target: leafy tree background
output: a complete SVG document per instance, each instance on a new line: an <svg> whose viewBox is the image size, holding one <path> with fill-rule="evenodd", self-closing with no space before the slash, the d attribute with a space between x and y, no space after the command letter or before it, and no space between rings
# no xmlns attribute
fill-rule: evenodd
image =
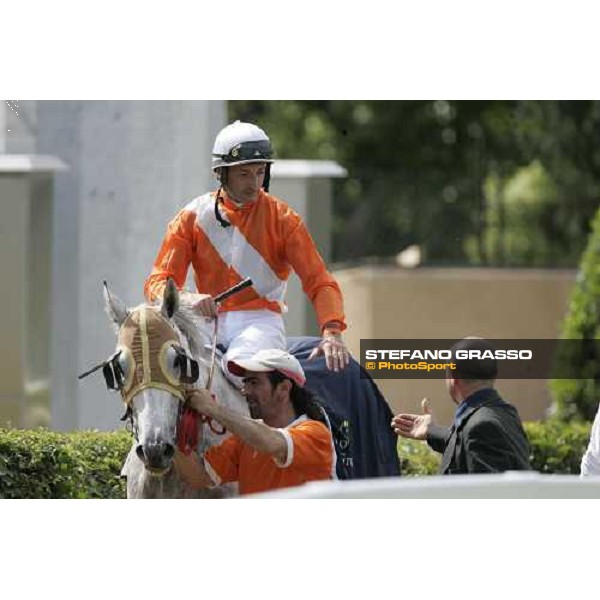
<svg viewBox="0 0 600 600"><path fill-rule="evenodd" d="M277 158L332 159L343 165L350 173L346 180L335 182L333 260L339 262L363 260L368 257L385 260L412 244L420 244L427 264L560 267L576 265L583 250L600 194L600 102L590 101L230 101L229 118L253 121L266 129L273 141Z"/></svg>
<svg viewBox="0 0 600 600"><path fill-rule="evenodd" d="M335 262L388 261L410 244L420 245L425 264L539 267L577 267L587 244L563 328L563 337L581 341L563 344L557 358L569 371L581 374L578 380L555 380L552 385L556 416L564 420L593 418L597 408L600 373L598 366L600 330L600 212L595 221L595 235L588 236L600 197L600 102L588 101L237 101L229 103L230 117L256 122L270 133L278 158L334 159L348 170L348 179L335 182L333 256Z"/></svg>
<svg viewBox="0 0 600 600"><path fill-rule="evenodd" d="M577 279L570 299L568 311L563 324L562 338L566 340L559 347L556 367L559 371L579 374L577 379L556 379L551 382L551 388L555 402L555 415L564 420L593 420L598 408L598 400L600 396L600 211L593 220L591 234L579 268Z"/></svg>

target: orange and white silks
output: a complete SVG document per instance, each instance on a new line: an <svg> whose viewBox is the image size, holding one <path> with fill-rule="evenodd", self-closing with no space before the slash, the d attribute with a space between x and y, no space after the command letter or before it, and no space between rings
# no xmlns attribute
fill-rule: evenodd
<svg viewBox="0 0 600 600"><path fill-rule="evenodd" d="M341 330L346 329L341 290L338 284L329 272L300 216L282 201L261 190L255 202L239 206L226 197L219 205L220 216L231 225L224 228L215 216L215 193L206 194L192 201L170 222L152 271L145 284L145 295L151 301L161 296L168 277L172 277L179 288L183 288L189 265L193 267L195 281L198 292L214 296L247 277L252 278L254 285L222 302L220 312L267 309L278 313L285 312L284 298L288 279L293 269L299 277L304 290L314 306L319 326L332 321L339 321Z"/></svg>

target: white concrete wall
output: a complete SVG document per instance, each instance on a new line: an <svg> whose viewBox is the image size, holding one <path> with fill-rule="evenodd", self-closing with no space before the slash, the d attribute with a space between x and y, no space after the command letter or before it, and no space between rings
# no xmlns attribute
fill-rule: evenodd
<svg viewBox="0 0 600 600"><path fill-rule="evenodd" d="M390 266L366 266L340 270L335 273L344 293L348 327L345 338L353 356L360 357L360 339L457 339L471 334L491 339L557 339L568 305L568 299L575 281L576 270L565 269L433 268L404 269ZM377 384L395 412L419 412L422 397L429 398L438 424L450 425L456 408L447 394L444 381L440 379L378 379ZM523 420L537 420L544 417L552 401L547 380L520 380L499 379L497 386L504 399L516 406Z"/></svg>

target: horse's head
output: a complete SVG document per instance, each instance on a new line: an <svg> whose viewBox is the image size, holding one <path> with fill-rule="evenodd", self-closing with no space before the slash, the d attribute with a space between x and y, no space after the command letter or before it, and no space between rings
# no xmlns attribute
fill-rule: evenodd
<svg viewBox="0 0 600 600"><path fill-rule="evenodd" d="M179 334L173 319L179 309L178 290L170 279L164 291L162 306L141 305L130 310L104 286L105 307L118 332L116 353L102 365L108 387L119 390L127 407L126 418L130 419L136 442L136 453L148 471L155 475L161 475L170 470L175 449L186 386L193 385L199 378L199 364L190 357L188 340Z"/></svg>

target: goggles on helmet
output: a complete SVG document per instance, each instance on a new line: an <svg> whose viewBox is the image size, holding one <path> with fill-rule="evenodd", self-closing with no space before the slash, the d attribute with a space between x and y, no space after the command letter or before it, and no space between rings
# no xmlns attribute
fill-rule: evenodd
<svg viewBox="0 0 600 600"><path fill-rule="evenodd" d="M228 153L223 155L217 154L213 154L214 157L219 158L225 163L237 163L241 161L270 161L272 154L271 143L267 140L255 141L243 142L234 146Z"/></svg>

